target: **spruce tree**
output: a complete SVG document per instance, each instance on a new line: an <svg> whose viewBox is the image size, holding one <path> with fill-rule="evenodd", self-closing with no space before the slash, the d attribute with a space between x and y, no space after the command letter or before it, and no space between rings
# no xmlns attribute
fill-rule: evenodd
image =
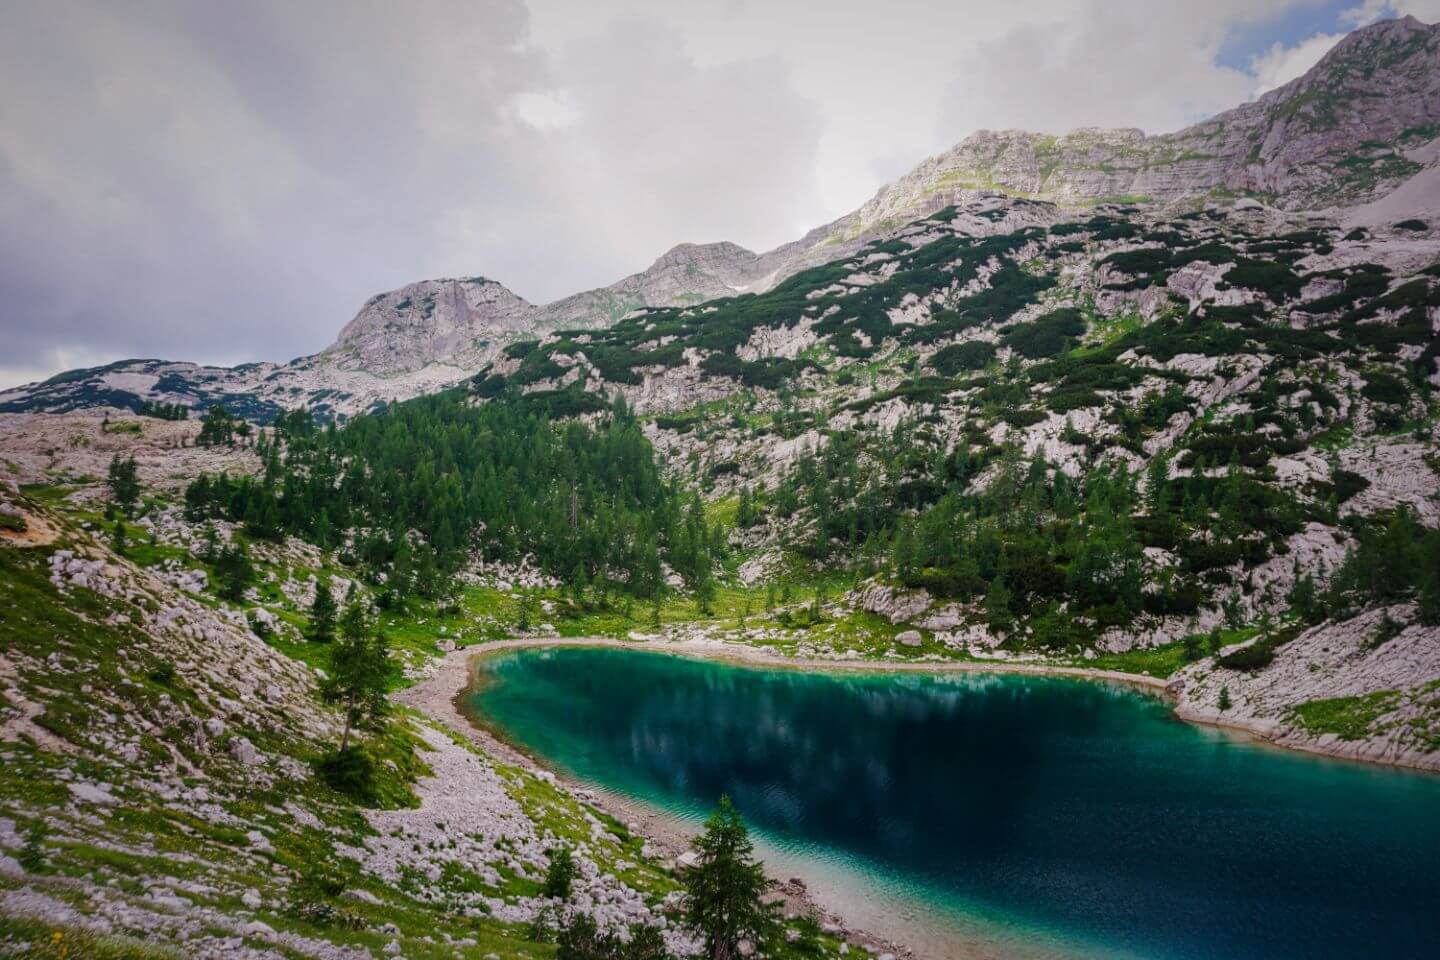
<svg viewBox="0 0 1440 960"><path fill-rule="evenodd" d="M331 645L328 675L321 687L321 695L325 702L343 704L345 723L340 748L341 755L349 749L352 728L357 723L378 718L388 710L387 690L391 671L391 663L386 639L371 624L364 608L357 602L347 609L341 621L339 638Z"/></svg>
<svg viewBox="0 0 1440 960"><path fill-rule="evenodd" d="M138 499L140 491L137 466L135 458L122 459L117 453L112 459L108 467L107 482L115 502L125 514L129 515Z"/></svg>
<svg viewBox="0 0 1440 960"><path fill-rule="evenodd" d="M747 940L757 947L769 937L774 926L774 912L761 899L767 885L763 870L753 855L753 845L744 822L727 796L722 796L719 805L706 822L704 832L694 843L700 858L696 865L686 870L682 878L686 894L686 923L704 940L704 954L713 960L732 960L740 955L740 941Z"/></svg>
<svg viewBox="0 0 1440 960"><path fill-rule="evenodd" d="M310 640L326 643L334 641L337 611L337 606L332 592L329 586L327 577L319 576L310 613Z"/></svg>
<svg viewBox="0 0 1440 960"><path fill-rule="evenodd" d="M550 854L543 891L543 896L565 900L570 897L573 883L579 873L570 848L562 844L553 849Z"/></svg>
<svg viewBox="0 0 1440 960"><path fill-rule="evenodd" d="M244 545L235 539L229 546L220 551L218 556L211 560L215 568L219 595L233 602L240 602L244 600L245 592L254 580L254 570Z"/></svg>
<svg viewBox="0 0 1440 960"><path fill-rule="evenodd" d="M713 612L713 604L716 594L716 587L715 580L708 557L703 557L695 586L695 594L699 612L705 616L710 616Z"/></svg>

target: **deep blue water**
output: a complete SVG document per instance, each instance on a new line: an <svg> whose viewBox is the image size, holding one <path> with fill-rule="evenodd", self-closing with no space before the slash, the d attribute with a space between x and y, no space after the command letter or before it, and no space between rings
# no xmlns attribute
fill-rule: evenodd
<svg viewBox="0 0 1440 960"><path fill-rule="evenodd" d="M1163 704L1135 691L1085 680L1007 675L814 674L733 666L641 652L574 648L506 654L487 661L492 680L473 695L472 707L518 742L583 779L693 818L727 792L761 836L790 850L843 861L960 922L983 921L1085 951L1157 958L1415 958L1440 956L1440 778L1290 753L1179 722Z"/></svg>

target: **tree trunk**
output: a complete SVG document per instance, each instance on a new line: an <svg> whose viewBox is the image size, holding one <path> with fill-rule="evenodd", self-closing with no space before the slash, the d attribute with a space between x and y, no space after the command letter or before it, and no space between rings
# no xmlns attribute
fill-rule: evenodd
<svg viewBox="0 0 1440 960"><path fill-rule="evenodd" d="M347 749L350 736L353 718L354 695L353 693L347 698L345 716L345 724L340 751L342 753Z"/></svg>

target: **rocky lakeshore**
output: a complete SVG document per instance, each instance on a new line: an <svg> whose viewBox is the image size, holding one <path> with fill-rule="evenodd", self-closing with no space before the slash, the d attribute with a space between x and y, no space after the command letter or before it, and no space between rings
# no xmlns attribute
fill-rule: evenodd
<svg viewBox="0 0 1440 960"><path fill-rule="evenodd" d="M396 699L479 744L486 753L505 762L526 767L530 772L572 793L579 801L603 809L633 832L646 838L651 854L681 864L697 831L674 817L591 784L582 783L551 770L473 716L462 704L477 681L477 659L507 650L555 646L610 646L605 640L565 640L557 638L552 641L530 640L498 641L482 648L462 648L445 653L432 673L398 695ZM785 915L819 915L824 931L842 937L853 946L873 955L912 958L918 955L901 943L850 927L843 918L830 912L811 895L803 881L795 877L773 881L772 897L782 901ZM419 785L423 799L432 791L451 793L456 787L438 781ZM644 645L649 649L669 649L660 645ZM690 654L699 655L692 645Z"/></svg>

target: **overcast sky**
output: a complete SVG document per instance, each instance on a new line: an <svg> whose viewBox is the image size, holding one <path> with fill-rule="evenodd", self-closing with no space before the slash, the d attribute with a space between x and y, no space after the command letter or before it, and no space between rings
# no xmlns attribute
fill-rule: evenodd
<svg viewBox="0 0 1440 960"><path fill-rule="evenodd" d="M642 269L675 242L731 240L756 250L778 245L861 204L882 184L978 129L1016 127L1057 132L1090 124L1172 130L1248 99L1301 73L1353 26L1402 12L1437 20L1440 0L707 0L435 0L431 2L0 0L0 388L118 358L150 356L220 363L287 359L324 348L370 294L428 277L484 274L541 303Z"/></svg>

